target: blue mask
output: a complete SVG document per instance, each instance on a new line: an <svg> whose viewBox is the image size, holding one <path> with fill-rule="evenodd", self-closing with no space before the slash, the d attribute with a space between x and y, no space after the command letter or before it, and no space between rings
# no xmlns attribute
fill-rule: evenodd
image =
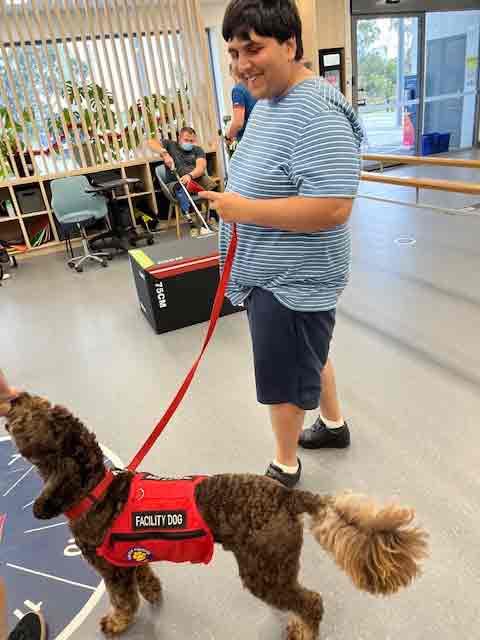
<svg viewBox="0 0 480 640"><path fill-rule="evenodd" d="M183 150L187 151L191 151L192 150L194 145L191 143L181 143L180 146Z"/></svg>

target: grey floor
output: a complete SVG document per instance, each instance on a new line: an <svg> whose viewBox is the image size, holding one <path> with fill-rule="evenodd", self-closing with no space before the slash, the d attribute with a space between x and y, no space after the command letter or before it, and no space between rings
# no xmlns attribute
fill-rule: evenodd
<svg viewBox="0 0 480 640"><path fill-rule="evenodd" d="M322 592L325 603L322 640L472 640L479 637L480 603L480 487L479 470L480 426L480 217L461 218L358 199L352 218L354 257L351 282L341 301L333 350L344 413L350 422L353 440L350 450L301 453L304 466L303 486L321 493L353 488L383 500L393 497L416 507L419 521L431 532L431 555L421 579L411 588L390 599L378 600L356 591L307 534L302 559L302 574L305 584ZM14 382L71 407L125 463L132 456L170 400L198 350L205 328L204 324L161 336L154 335L138 308L127 258L117 258L105 269L93 267L78 275L70 271L59 254L25 261L0 291L0 361ZM248 332L243 313L222 319L190 393L143 466L160 475L233 471L263 472L272 452L272 439L265 409L256 404ZM210 568L167 565L156 568L163 580L167 599L159 612L142 605L138 620L125 639L183 640L279 640L282 636L280 620L241 588L233 558L219 549ZM104 597L73 637L77 640L101 638L96 625L108 606ZM395 240L404 235L417 241L411 246L396 245ZM454 197L453 207L472 203L472 198Z"/></svg>

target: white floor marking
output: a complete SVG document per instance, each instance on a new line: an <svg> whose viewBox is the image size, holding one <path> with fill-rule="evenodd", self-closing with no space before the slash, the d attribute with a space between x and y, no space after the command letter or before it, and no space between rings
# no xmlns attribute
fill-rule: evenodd
<svg viewBox="0 0 480 640"><path fill-rule="evenodd" d="M61 526L65 526L68 522L62 522L54 524L45 526L24 531L25 534L40 531L47 529L48 529Z"/></svg>
<svg viewBox="0 0 480 640"><path fill-rule="evenodd" d="M3 497L6 497L22 480L31 472L34 467L32 466L12 485L3 495Z"/></svg>
<svg viewBox="0 0 480 640"><path fill-rule="evenodd" d="M97 587L80 583L56 576L23 567L9 563L5 563L5 566L21 571L32 574L41 576L46 578L80 587L86 589L90 590L95 591Z"/></svg>

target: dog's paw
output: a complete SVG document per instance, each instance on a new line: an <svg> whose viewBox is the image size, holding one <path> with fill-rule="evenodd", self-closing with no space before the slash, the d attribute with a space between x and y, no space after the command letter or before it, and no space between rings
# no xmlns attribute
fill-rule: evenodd
<svg viewBox="0 0 480 640"><path fill-rule="evenodd" d="M128 615L117 612L113 612L106 615L101 619L100 624L101 629L104 635L111 637L121 634L128 628L132 621L132 617Z"/></svg>
<svg viewBox="0 0 480 640"><path fill-rule="evenodd" d="M287 640L318 640L318 634L313 634L311 630L296 616L292 616L288 621L287 630Z"/></svg>

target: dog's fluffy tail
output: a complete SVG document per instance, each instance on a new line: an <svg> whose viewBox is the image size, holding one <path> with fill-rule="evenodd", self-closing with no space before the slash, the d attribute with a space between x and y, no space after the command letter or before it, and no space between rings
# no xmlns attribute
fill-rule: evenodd
<svg viewBox="0 0 480 640"><path fill-rule="evenodd" d="M410 584L420 573L420 561L428 556L427 547L428 534L422 529L412 524L415 514L413 509L393 504L379 509L371 499L353 494L346 494L335 497L316 496L308 492L294 491L291 496L295 513L307 512L312 518L311 529L315 538L324 549L332 555L337 565L349 575L356 587L375 595L389 595Z"/></svg>

